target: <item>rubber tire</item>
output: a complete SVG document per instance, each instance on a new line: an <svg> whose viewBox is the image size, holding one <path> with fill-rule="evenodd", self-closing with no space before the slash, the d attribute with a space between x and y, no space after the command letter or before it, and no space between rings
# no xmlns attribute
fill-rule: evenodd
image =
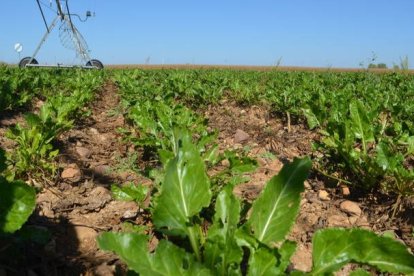
<svg viewBox="0 0 414 276"><path fill-rule="evenodd" d="M93 59L89 61L86 64L86 66L93 66L100 70L102 70L104 67L103 63L100 61L96 59Z"/></svg>
<svg viewBox="0 0 414 276"><path fill-rule="evenodd" d="M33 58L29 57L26 57L22 59L19 63L19 68L25 68L28 63L29 65L29 61ZM33 59L31 63L32 64L39 64L37 60L35 59Z"/></svg>

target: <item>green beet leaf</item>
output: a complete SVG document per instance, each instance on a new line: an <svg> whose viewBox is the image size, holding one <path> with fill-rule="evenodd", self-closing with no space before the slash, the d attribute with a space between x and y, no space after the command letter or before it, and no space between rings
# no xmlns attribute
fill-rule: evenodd
<svg viewBox="0 0 414 276"><path fill-rule="evenodd" d="M244 224L236 230L235 234L235 238L239 246L242 247L248 248L251 252L255 252L255 250L259 247L259 243L256 238L252 235L250 230L246 224Z"/></svg>
<svg viewBox="0 0 414 276"><path fill-rule="evenodd" d="M354 101L356 102L351 102L349 106L350 116L352 123L351 128L356 138L361 139L362 143L363 150L366 155L367 151L367 143L375 141L372 125L372 121L369 117L365 107L364 106L361 101Z"/></svg>
<svg viewBox="0 0 414 276"><path fill-rule="evenodd" d="M280 256L278 265L277 266L278 270L280 274L284 274L290 264L290 260L294 253L295 253L296 249L297 246L295 242L286 240L279 249L278 252Z"/></svg>
<svg viewBox="0 0 414 276"><path fill-rule="evenodd" d="M290 259L294 253L296 249L296 243L291 241L285 241L279 249L271 249L268 247L262 247L256 250L254 247L248 246L251 253L249 261L248 275L286 275L286 271L290 263Z"/></svg>
<svg viewBox="0 0 414 276"><path fill-rule="evenodd" d="M166 169L165 177L161 187L160 196L156 199L156 203L153 214L153 221L157 228L162 228L166 227L169 230L183 234L188 234L188 229L191 218L199 213L203 208L209 205L211 198L210 184L206 172L204 163L200 156L198 151L195 146L191 143L191 137L188 133L182 134L177 133L177 156L168 162Z"/></svg>
<svg viewBox="0 0 414 276"><path fill-rule="evenodd" d="M277 260L275 256L271 250L267 248L260 248L251 255L249 262L248 275L254 276L269 275L281 275L276 267L277 261Z"/></svg>
<svg viewBox="0 0 414 276"><path fill-rule="evenodd" d="M252 172L256 169L258 165L256 160L246 156L242 156L242 157L238 156L235 152L231 151L227 151L223 154L228 160L230 164L230 169L233 174L240 174Z"/></svg>
<svg viewBox="0 0 414 276"><path fill-rule="evenodd" d="M313 129L319 126L320 126L320 122L319 122L317 117L312 111L310 108L303 108L302 110L304 115L306 118L309 129Z"/></svg>
<svg viewBox="0 0 414 276"><path fill-rule="evenodd" d="M407 154L413 154L414 152L414 136L409 136L411 137L408 137L406 142L407 144Z"/></svg>
<svg viewBox="0 0 414 276"><path fill-rule="evenodd" d="M217 197L215 208L216 212L214 217L214 221L208 232L207 240L205 244L204 257L205 264L210 268L214 268L217 275L240 275L240 265L243 256L243 252L236 241L235 234L240 216L240 203L237 198L233 195L232 191L233 187L229 184Z"/></svg>
<svg viewBox="0 0 414 276"><path fill-rule="evenodd" d="M327 229L319 231L314 235L313 242L313 275L329 275L338 270L346 264L351 262L370 265L382 271L394 273L414 274L414 255L410 254L405 246L391 238L378 236L374 233L361 229Z"/></svg>
<svg viewBox="0 0 414 276"><path fill-rule="evenodd" d="M147 275L152 276L188 275L212 275L209 270L205 268L195 260L193 256L170 242L165 240L161 240L154 253L148 253L148 247L147 236L130 233L108 233L101 234L97 239L100 249L114 252L127 264L129 268L143 276Z"/></svg>
<svg viewBox="0 0 414 276"><path fill-rule="evenodd" d="M113 196L116 200L125 201L135 201L139 203L140 203L145 200L148 190L147 188L141 185L135 185L132 183L128 185L121 187L114 185L111 186L111 191Z"/></svg>
<svg viewBox="0 0 414 276"><path fill-rule="evenodd" d="M249 219L249 223L254 232L254 236L260 241L270 246L277 242L282 241L288 233L296 217L299 210L300 200L300 195L304 190L303 182L307 177L312 164L308 157L303 159L295 159L291 164L285 165L279 174L271 179L267 184L265 188L259 197L254 203L251 215Z"/></svg>
<svg viewBox="0 0 414 276"><path fill-rule="evenodd" d="M19 181L7 182L4 178L0 177L0 233L13 233L21 228L26 221L32 213L35 207L35 198L36 194L34 189L23 182Z"/></svg>

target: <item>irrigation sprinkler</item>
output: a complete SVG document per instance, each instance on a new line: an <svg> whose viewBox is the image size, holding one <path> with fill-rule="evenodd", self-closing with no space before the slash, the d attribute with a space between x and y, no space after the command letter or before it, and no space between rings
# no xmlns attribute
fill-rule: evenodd
<svg viewBox="0 0 414 276"><path fill-rule="evenodd" d="M88 10L84 19L80 15L70 12L68 0L55 0L56 8L52 4L52 0L50 0L50 4L48 5L42 2L42 0L36 0L39 9L46 28L46 32L40 41L32 56L21 59L19 63L19 68L30 67L59 67L66 68L79 67L87 69L103 69L103 63L96 59L91 59L88 46L85 40L74 24L72 19L76 16L81 22L85 22L93 14ZM76 51L76 57L80 59L83 63L77 66L57 64L58 65L51 65L39 64L35 58L46 41L49 35L56 26L59 26L59 36L61 44L66 48ZM44 6L52 10L56 13L56 16L49 25L45 16L44 10L42 6Z"/></svg>

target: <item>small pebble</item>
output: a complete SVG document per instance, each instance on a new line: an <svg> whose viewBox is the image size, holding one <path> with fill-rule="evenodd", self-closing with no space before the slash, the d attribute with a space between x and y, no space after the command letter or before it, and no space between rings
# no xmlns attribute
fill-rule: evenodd
<svg viewBox="0 0 414 276"><path fill-rule="evenodd" d="M319 199L323 201L329 201L331 199L328 192L324 190L320 190L318 194Z"/></svg>
<svg viewBox="0 0 414 276"><path fill-rule="evenodd" d="M360 208L357 203L347 200L345 201L343 201L340 205L340 209L344 212L350 215L360 216L362 214L362 210Z"/></svg>

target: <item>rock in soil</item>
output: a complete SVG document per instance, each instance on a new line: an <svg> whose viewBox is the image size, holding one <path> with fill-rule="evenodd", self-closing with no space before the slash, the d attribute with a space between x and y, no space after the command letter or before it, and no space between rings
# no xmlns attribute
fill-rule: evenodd
<svg viewBox="0 0 414 276"><path fill-rule="evenodd" d="M343 196L348 196L350 195L350 191L349 187L345 186L341 186L341 191Z"/></svg>
<svg viewBox="0 0 414 276"><path fill-rule="evenodd" d="M247 141L250 137L250 135L244 131L240 129L237 129L235 134L234 137L234 141L235 143L239 143Z"/></svg>
<svg viewBox="0 0 414 276"><path fill-rule="evenodd" d="M128 210L123 214L122 218L126 219L130 219L135 218L138 214L138 210Z"/></svg>
<svg viewBox="0 0 414 276"><path fill-rule="evenodd" d="M318 194L318 198L322 201L329 201L331 199L328 192L324 190L320 190Z"/></svg>
<svg viewBox="0 0 414 276"><path fill-rule="evenodd" d="M343 201L340 205L340 209L344 212L350 215L360 216L362 214L362 210L360 208L357 203L347 200L345 201Z"/></svg>
<svg viewBox="0 0 414 276"><path fill-rule="evenodd" d="M92 168L95 174L102 175L100 176L108 175L110 173L111 167L108 165L97 165L97 166Z"/></svg>
<svg viewBox="0 0 414 276"><path fill-rule="evenodd" d="M91 191L89 196L89 200L85 201L88 203L82 208L86 211L90 211L94 210L97 211L102 208L113 199L109 190L103 187L96 187Z"/></svg>
<svg viewBox="0 0 414 276"><path fill-rule="evenodd" d="M61 174L61 178L73 182L78 182L81 178L81 171L77 165L78 164L71 164L66 168L65 168Z"/></svg>
<svg viewBox="0 0 414 276"><path fill-rule="evenodd" d="M88 149L84 147L76 147L76 151L79 156L84 159L86 159L90 158L91 154L91 151Z"/></svg>
<svg viewBox="0 0 414 276"><path fill-rule="evenodd" d="M345 215L332 215L327 218L327 225L330 227L349 227L350 225L350 223L347 216Z"/></svg>

